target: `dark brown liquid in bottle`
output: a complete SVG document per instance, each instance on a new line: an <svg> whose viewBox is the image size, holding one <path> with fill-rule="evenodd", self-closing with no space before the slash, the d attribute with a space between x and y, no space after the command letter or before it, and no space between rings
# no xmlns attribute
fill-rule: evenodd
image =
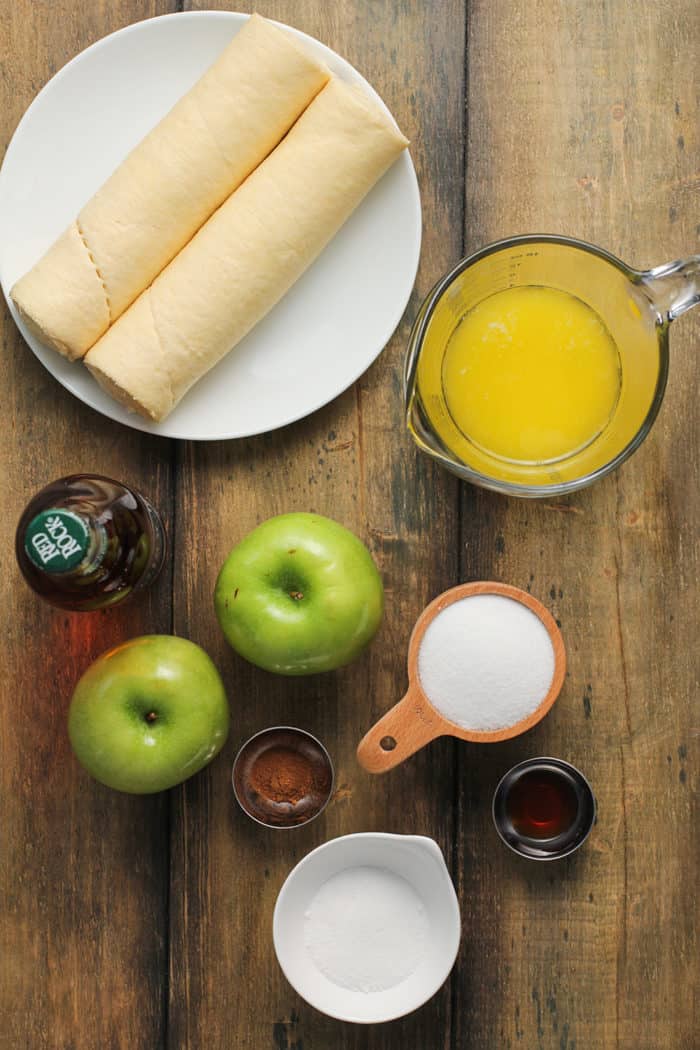
<svg viewBox="0 0 700 1050"><path fill-rule="evenodd" d="M16 532L16 557L25 579L38 595L55 606L76 611L93 610L116 604L153 581L162 567L166 550L165 532L159 515L147 499L133 489L107 478L95 475L72 475L49 484L31 500L22 515ZM72 522L83 523L87 536L88 549L80 564L68 571L56 572L50 558L45 567L39 567L27 551L28 528L35 519L49 510L70 512Z"/></svg>
<svg viewBox="0 0 700 1050"><path fill-rule="evenodd" d="M536 769L521 775L508 792L506 803L506 811L513 828L519 835L532 839L541 840L555 838L571 829L578 816L578 798L574 787L567 777L552 770Z"/></svg>

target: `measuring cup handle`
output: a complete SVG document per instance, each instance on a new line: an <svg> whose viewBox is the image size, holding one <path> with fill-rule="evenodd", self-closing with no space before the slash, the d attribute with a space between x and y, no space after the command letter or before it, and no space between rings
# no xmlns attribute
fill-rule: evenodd
<svg viewBox="0 0 700 1050"><path fill-rule="evenodd" d="M657 308L670 322L700 302L700 255L696 255L664 264L653 269L639 273L639 277L646 288Z"/></svg>
<svg viewBox="0 0 700 1050"><path fill-rule="evenodd" d="M360 764L366 771L373 773L383 773L397 766L432 740L444 734L444 723L438 714L427 704L419 691L410 687L404 698L384 715L368 732L361 741L357 749L357 757Z"/></svg>

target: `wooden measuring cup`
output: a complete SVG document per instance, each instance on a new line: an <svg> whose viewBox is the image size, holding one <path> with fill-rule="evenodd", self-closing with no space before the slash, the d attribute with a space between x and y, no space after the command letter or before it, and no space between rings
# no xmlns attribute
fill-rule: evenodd
<svg viewBox="0 0 700 1050"><path fill-rule="evenodd" d="M549 612L537 599L516 587L496 582L475 582L454 587L442 593L427 606L418 618L409 642L408 655L409 686L405 696L368 731L357 748L358 761L368 772L383 773L397 766L425 745L440 736L451 735L460 739L480 743L494 743L515 737L536 725L549 711L560 692L565 677L566 659L563 639L555 621ZM520 602L538 617L547 631L554 651L554 675L548 691L534 711L513 725L498 730L484 731L466 729L449 720L434 708L423 691L418 674L418 655L422 638L433 619L449 605L464 598L483 594L503 596Z"/></svg>

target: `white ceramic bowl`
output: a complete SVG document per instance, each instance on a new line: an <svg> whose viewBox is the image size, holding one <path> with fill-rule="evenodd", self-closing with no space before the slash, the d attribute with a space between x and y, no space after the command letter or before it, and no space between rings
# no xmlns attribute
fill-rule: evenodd
<svg viewBox="0 0 700 1050"><path fill-rule="evenodd" d="M281 888L275 907L273 921L273 939L278 961L288 981L309 1004L328 1015L341 1020L359 1023L374 1023L392 1020L415 1010L435 994L447 978L455 962L461 935L460 911L455 891L440 848L431 838L377 833L360 833L333 839L311 852L296 865ZM326 881L346 869L361 866L384 868L406 879L422 900L429 924L429 937L425 954L415 971L397 986L375 993L366 993L338 986L318 970L305 946L304 916L317 892Z"/></svg>

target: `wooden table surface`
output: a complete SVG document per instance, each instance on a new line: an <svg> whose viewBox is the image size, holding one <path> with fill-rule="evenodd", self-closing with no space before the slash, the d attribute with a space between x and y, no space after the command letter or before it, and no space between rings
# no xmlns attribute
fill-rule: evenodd
<svg viewBox="0 0 700 1050"><path fill-rule="evenodd" d="M378 89L410 137L422 194L425 244L414 297L390 346L351 390L297 426L252 440L195 445L156 439L102 418L63 391L29 352L3 307L1 444L5 470L2 525L2 705L0 716L0 1032L1 1050L502 1050L692 1050L700 1045L693 996L696 949L697 834L691 790L698 745L697 610L699 486L698 318L689 313L673 325L671 380L660 416L646 444L618 473L572 498L533 503L507 499L461 484L416 452L403 428L399 375L409 327L422 295L460 256L502 235L544 231L583 236L642 268L698 250L700 9L694 0L567 0L333 0L258 0L259 12L295 25L345 55ZM367 1028L337 1023L306 1006L285 983L273 955L270 916L287 872L309 850L329 838L364 829L433 835L444 849L461 901L464 940L452 978L426 1007L399 1022ZM531 590L559 619L570 656L565 689L549 717L523 739L481 748L444 738L386 777L364 775L353 758L358 738L405 690L405 647L416 616L428 599L459 581L496 578ZM290 509L329 513L365 539L384 574L387 612L380 634L363 658L339 673L297 680L278 679L246 664L228 649L214 619L211 590L224 555L247 530L269 516ZM231 700L232 730L226 749L205 772L167 794L143 798L118 795L92 781L71 757L65 715L73 684L91 660L113 643L146 632L174 632L202 643L222 670ZM164 512L173 546L168 568L147 596L113 612L66 616L40 603L21 582L11 542L17 517L31 494L52 478L78 470L105 473L140 486ZM71 57L98 38L136 20L183 8L157 0L0 0L0 139L4 145L36 91ZM497 780L513 762L538 754L560 755L583 768L598 795L599 821L586 847L567 861L538 866L502 848L491 826L490 799ZM325 740L337 762L337 792L321 820L292 833L265 832L238 812L230 787L230 765L238 744L260 727L283 722L303 725Z"/></svg>

